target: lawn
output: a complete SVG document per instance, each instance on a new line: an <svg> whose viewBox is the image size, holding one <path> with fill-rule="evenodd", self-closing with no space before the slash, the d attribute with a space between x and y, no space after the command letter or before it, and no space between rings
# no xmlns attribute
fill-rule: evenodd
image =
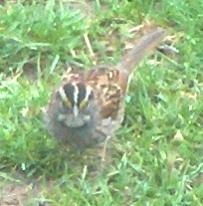
<svg viewBox="0 0 203 206"><path fill-rule="evenodd" d="M203 57L202 53L203 43L203 0L162 0L158 1L124 0L49 0L45 1L31 0L8 1L0 1L0 178L0 205L4 206L8 205L81 206L119 206L124 205L135 206L203 206ZM133 76L126 99L126 113L124 122L113 138L115 140L108 146L111 154L109 166L99 175L93 178L88 172L85 158L69 151L51 137L44 127L42 113L43 109L47 104L52 90L60 83L60 79L64 71L70 66L78 69L87 69L97 64L116 64L126 49L133 44L142 32L156 25L163 27L168 32L163 44L168 46L168 52L157 51L152 55L144 59Z"/></svg>

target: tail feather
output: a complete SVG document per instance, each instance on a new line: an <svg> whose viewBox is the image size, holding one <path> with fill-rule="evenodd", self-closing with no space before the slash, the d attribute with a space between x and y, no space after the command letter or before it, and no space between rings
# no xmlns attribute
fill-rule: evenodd
<svg viewBox="0 0 203 206"><path fill-rule="evenodd" d="M157 46L160 41L162 40L165 35L165 30L159 27L147 34L142 38L141 39L133 49L124 56L122 60L117 66L117 68L123 72L127 73L127 76L130 75L136 65L142 60L144 56Z"/></svg>

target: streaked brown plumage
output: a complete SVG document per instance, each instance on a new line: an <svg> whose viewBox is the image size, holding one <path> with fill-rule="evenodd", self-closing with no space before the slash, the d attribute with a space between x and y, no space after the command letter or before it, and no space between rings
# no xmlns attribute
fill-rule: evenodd
<svg viewBox="0 0 203 206"><path fill-rule="evenodd" d="M129 76L135 67L142 59L144 55L157 46L157 45L164 36L165 33L163 29L158 28L144 36L130 52L125 55L120 63L112 68L108 66L99 66L88 71L72 72L65 74L62 80L62 84L53 93L46 111L45 120L46 125L50 133L57 138L62 140L78 148L84 148L92 146L105 141L106 137L111 137L118 128L119 128L124 116L124 100L128 84Z"/></svg>

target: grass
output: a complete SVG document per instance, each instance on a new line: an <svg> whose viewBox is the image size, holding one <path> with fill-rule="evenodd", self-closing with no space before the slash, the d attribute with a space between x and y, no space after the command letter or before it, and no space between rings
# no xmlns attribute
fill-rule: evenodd
<svg viewBox="0 0 203 206"><path fill-rule="evenodd" d="M24 189L38 181L38 187L37 195L30 191L25 205L38 205L46 202L52 205L141 205L161 205L165 206L178 205L202 205L203 199L203 128L203 83L202 62L203 2L199 0L193 1L168 0L164 1L139 1L116 0L74 1L37 1L31 0L14 2L10 1L0 6L0 149L0 190L0 200L4 198L3 192L8 185L20 185ZM95 63L113 63L117 62L122 53L122 49L125 43L132 41L132 35L129 31L132 27L149 21L166 28L168 35L173 36L172 45L179 50L179 54L174 57L157 54L142 63L133 78L126 103L126 117L122 127L115 136L116 141L113 146L112 164L105 173L94 180L88 177L83 162L75 159L74 153L70 158L48 134L42 123L42 109L47 103L52 90L59 82L61 75L68 64L84 69L91 67ZM90 54L83 37L87 33L92 45L95 56Z"/></svg>

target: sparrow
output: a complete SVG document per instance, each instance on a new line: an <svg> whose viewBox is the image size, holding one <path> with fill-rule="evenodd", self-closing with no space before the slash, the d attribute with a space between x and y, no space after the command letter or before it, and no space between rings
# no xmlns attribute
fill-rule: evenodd
<svg viewBox="0 0 203 206"><path fill-rule="evenodd" d="M106 66L100 65L88 70L74 71L69 72L64 75L59 86L53 91L44 115L45 125L49 133L56 138L72 147L80 149L85 149L97 145L101 143L104 144L114 135L116 130L120 127L124 117L125 105L125 98L131 75L140 61L151 51L158 45L165 35L165 30L159 27L158 27L143 36L136 44L121 60L117 65L113 66L108 65Z"/></svg>

